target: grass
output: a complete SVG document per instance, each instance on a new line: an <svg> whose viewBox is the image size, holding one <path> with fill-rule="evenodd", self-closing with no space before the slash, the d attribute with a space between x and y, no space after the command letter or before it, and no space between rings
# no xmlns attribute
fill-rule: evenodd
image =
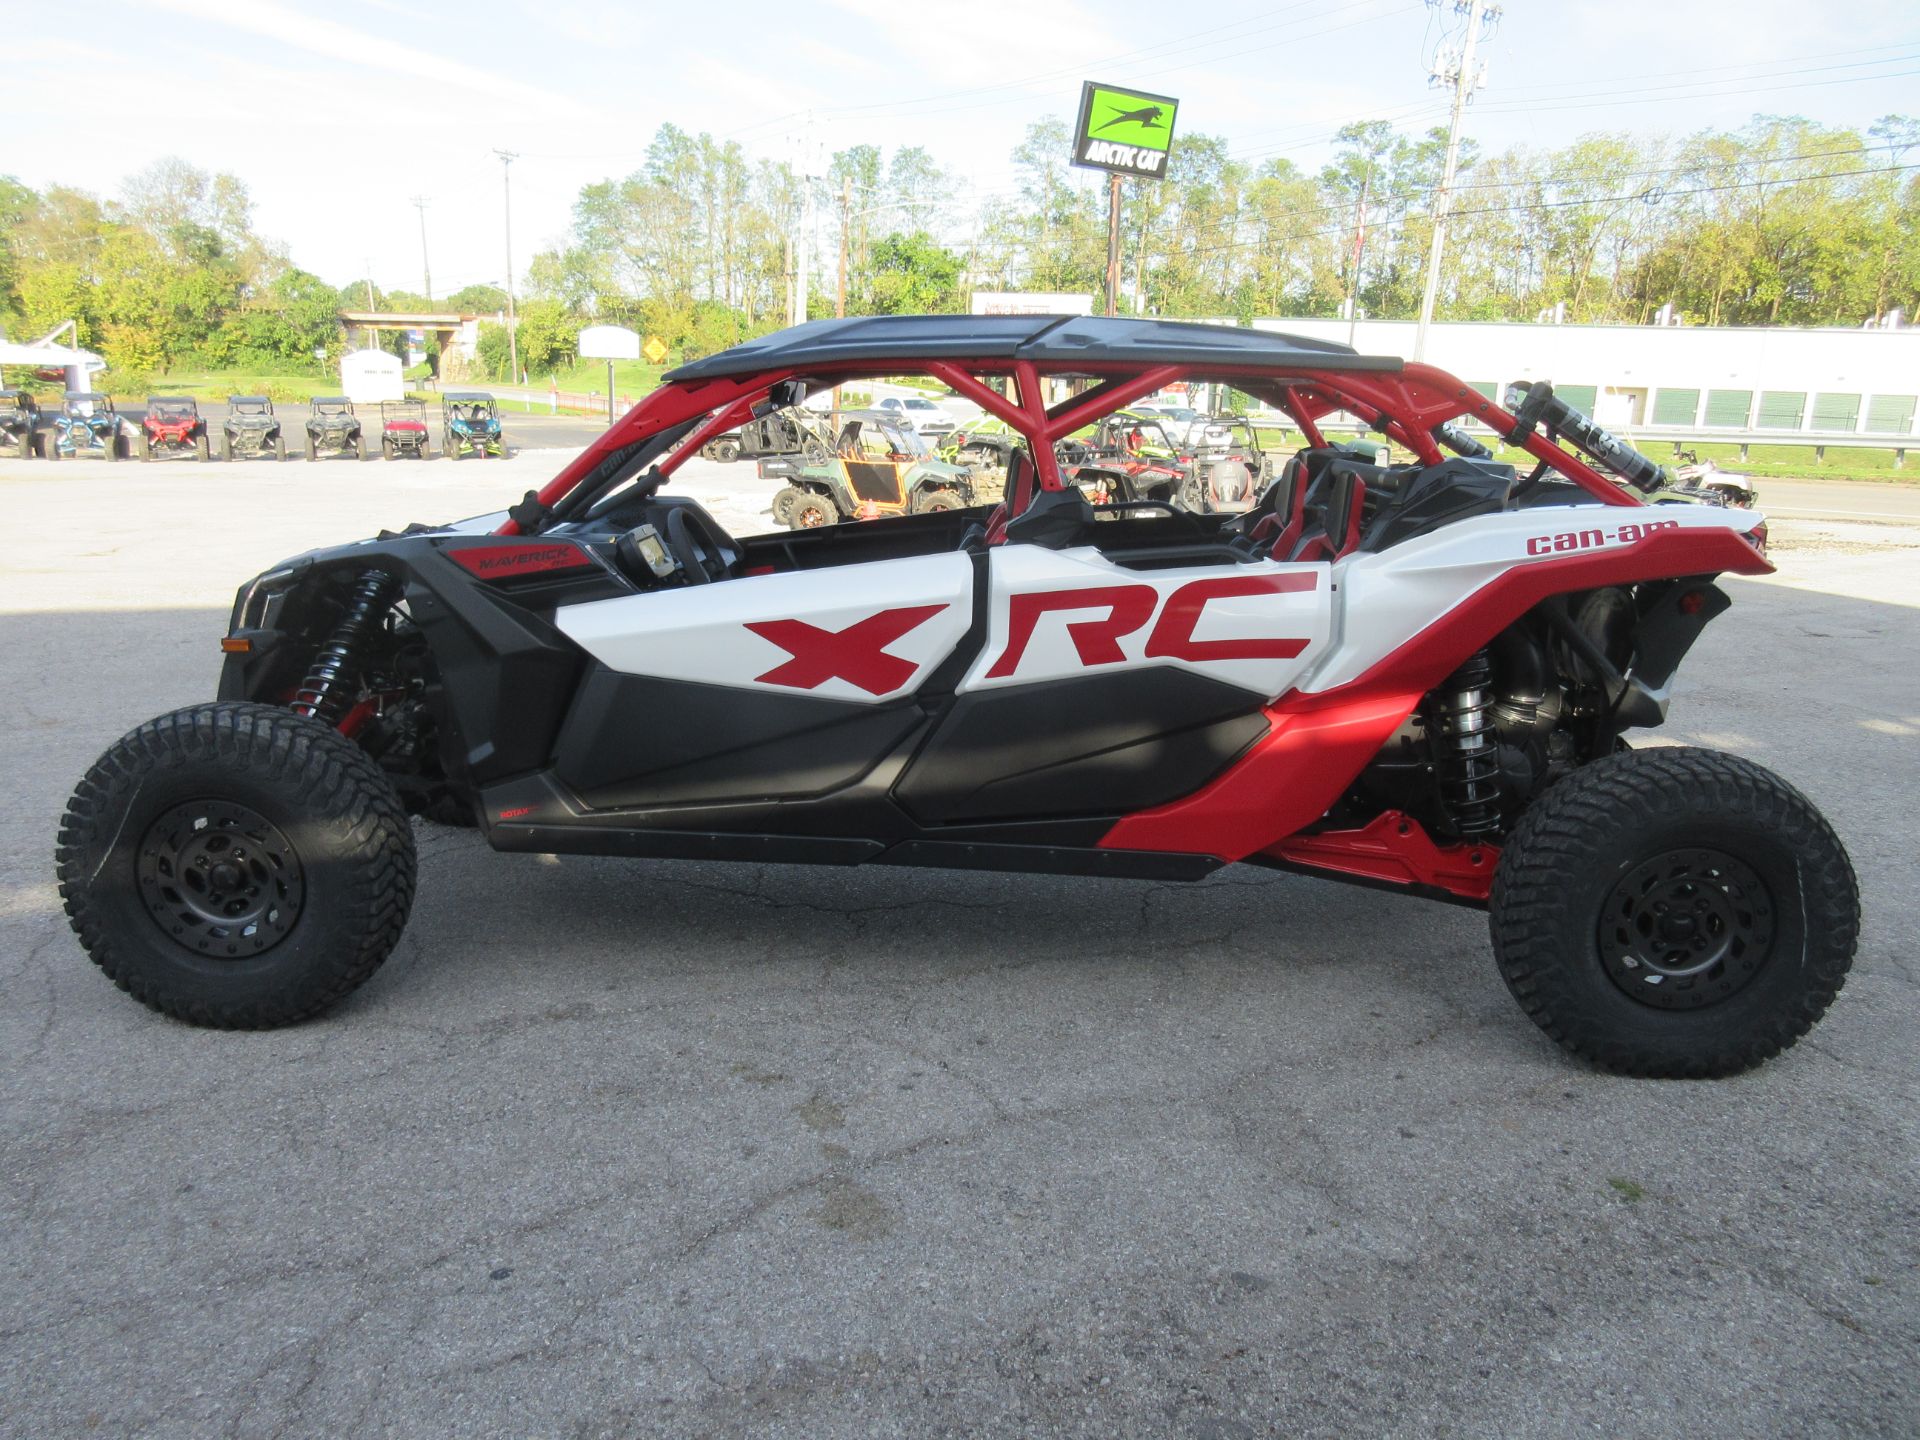
<svg viewBox="0 0 1920 1440"><path fill-rule="evenodd" d="M143 403L149 395L176 394L190 396L201 402L225 402L230 395L265 395L276 401L307 403L316 394L338 394L340 388L338 376L266 374L241 371L189 371L153 377L148 387L136 393L113 388L115 402Z"/></svg>
<svg viewBox="0 0 1920 1440"><path fill-rule="evenodd" d="M614 361L614 391L636 400L657 388L665 367L642 361ZM606 360L579 360L569 367L553 373L551 378L557 379L559 389L566 391L604 393L607 383ZM529 388L539 389L548 388L549 374L532 374L529 379Z"/></svg>
<svg viewBox="0 0 1920 1440"><path fill-rule="evenodd" d="M1623 1203L1636 1204L1645 1199L1646 1191L1641 1184L1629 1178L1617 1177L1608 1177L1607 1184L1620 1196Z"/></svg>

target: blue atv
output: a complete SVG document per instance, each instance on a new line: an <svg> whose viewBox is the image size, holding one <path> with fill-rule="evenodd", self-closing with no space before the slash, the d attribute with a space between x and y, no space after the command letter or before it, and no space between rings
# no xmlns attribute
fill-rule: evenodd
<svg viewBox="0 0 1920 1440"><path fill-rule="evenodd" d="M506 453L501 425L494 397L484 392L446 392L442 397L443 449L451 459L458 460L470 455L505 457Z"/></svg>
<svg viewBox="0 0 1920 1440"><path fill-rule="evenodd" d="M120 421L110 397L92 392L71 392L66 395L61 413L54 417L52 434L44 452L48 460L79 457L102 457L110 461L120 459Z"/></svg>

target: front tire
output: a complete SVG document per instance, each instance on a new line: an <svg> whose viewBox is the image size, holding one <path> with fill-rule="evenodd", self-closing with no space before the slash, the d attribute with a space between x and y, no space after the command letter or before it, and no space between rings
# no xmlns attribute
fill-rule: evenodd
<svg viewBox="0 0 1920 1440"><path fill-rule="evenodd" d="M1859 925L1858 886L1847 854L1827 822L1797 789L1745 759L1702 749L1657 748L1617 754L1592 763L1555 785L1525 814L1503 850L1491 898L1491 935L1502 976L1528 1016L1565 1049L1616 1073L1661 1078L1712 1078L1748 1070L1796 1043L1824 1013L1843 985L1855 952Z"/></svg>
<svg viewBox="0 0 1920 1440"><path fill-rule="evenodd" d="M412 833L398 798L377 763L330 726L276 707L222 701L172 712L135 729L107 750L78 784L65 812L56 852L59 887L72 927L93 960L116 984L153 1009L194 1024L225 1028L267 1028L302 1022L333 1005L372 975L396 944L410 909L416 873Z"/></svg>

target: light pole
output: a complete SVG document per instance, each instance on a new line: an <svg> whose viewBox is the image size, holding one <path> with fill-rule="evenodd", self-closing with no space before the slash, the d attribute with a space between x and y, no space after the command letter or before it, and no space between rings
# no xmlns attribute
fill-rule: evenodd
<svg viewBox="0 0 1920 1440"><path fill-rule="evenodd" d="M1412 359L1423 360L1425 345L1436 301L1451 194L1456 171L1464 109L1482 78L1474 71L1474 57L1483 21L1499 17L1499 7L1486 5L1484 0L1456 0L1455 9L1467 12L1467 28L1462 51L1457 61L1444 54L1434 70L1434 78L1453 85L1452 113L1441 184L1435 206L1431 247Z"/></svg>
<svg viewBox="0 0 1920 1440"><path fill-rule="evenodd" d="M429 308L433 302L430 270L424 214L428 201L426 197L416 195L410 201L419 213L419 223L422 251L424 292Z"/></svg>
<svg viewBox="0 0 1920 1440"><path fill-rule="evenodd" d="M520 382L520 373L517 360L517 348L514 283L514 271L511 256L511 213L510 166L513 160L519 158L517 153L497 149L493 152L501 159L503 166L503 191L505 203L505 230L507 321L510 359L510 383L517 386Z"/></svg>

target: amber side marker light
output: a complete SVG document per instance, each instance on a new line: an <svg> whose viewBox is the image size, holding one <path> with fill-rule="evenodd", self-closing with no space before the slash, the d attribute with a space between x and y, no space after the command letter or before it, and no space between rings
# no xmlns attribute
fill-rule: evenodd
<svg viewBox="0 0 1920 1440"><path fill-rule="evenodd" d="M221 652L229 654L252 654L253 642L249 637L227 636L221 639L220 644Z"/></svg>

